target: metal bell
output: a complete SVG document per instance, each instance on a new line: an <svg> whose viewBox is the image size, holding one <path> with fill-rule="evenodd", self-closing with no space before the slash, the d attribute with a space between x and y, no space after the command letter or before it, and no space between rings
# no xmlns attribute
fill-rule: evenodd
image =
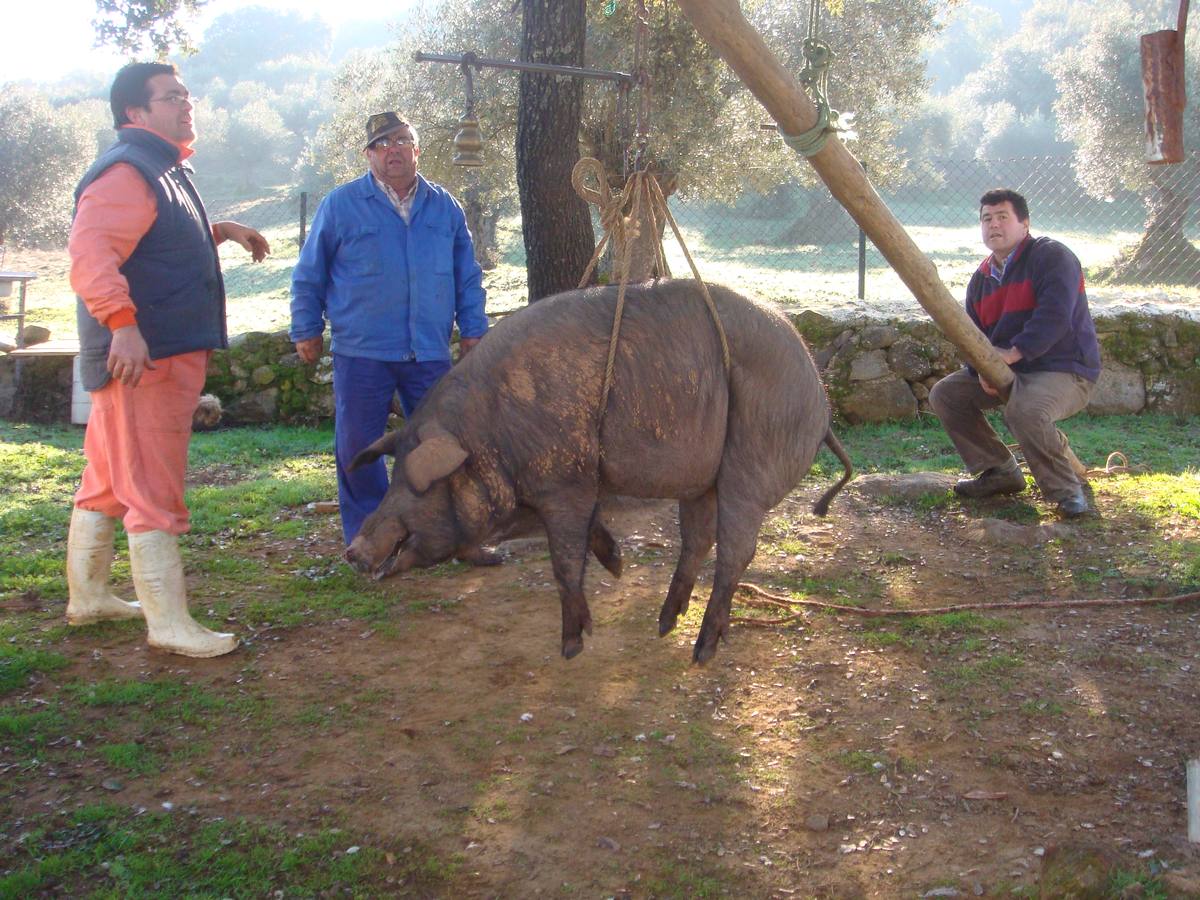
<svg viewBox="0 0 1200 900"><path fill-rule="evenodd" d="M483 165L482 151L483 147L483 136L477 119L472 116L464 116L460 121L460 129L453 139L455 154L452 161L454 165L466 167L478 167Z"/></svg>

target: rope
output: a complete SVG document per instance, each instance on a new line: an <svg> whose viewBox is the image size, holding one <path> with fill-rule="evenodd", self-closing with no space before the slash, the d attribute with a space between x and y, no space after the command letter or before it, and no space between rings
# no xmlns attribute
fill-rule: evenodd
<svg viewBox="0 0 1200 900"><path fill-rule="evenodd" d="M633 173L619 194L611 189L602 163L593 158L582 158L572 169L571 183L581 198L599 208L601 223L605 232L585 270L579 284L580 289L587 284L604 248L611 237L614 247L614 267L619 276L619 289L606 364L600 406L600 417L603 418L611 388L629 273L630 250L639 228L642 197L646 196L657 271L669 277L670 273L658 228L659 214L669 223L699 287L721 343L724 369L727 377L731 369L731 357L727 337L714 301L697 268L657 181L649 171L644 170ZM631 216L625 217L623 211L632 199ZM597 188L588 185L588 178L596 179Z"/></svg>
<svg viewBox="0 0 1200 900"><path fill-rule="evenodd" d="M811 96L817 111L816 123L804 132L794 135L780 133L786 144L806 157L812 157L822 150L830 135L844 129L839 126L839 113L831 109L828 100L828 73L835 56L830 46L819 37L821 0L811 0L807 36L801 46L806 63L797 78Z"/></svg>
<svg viewBox="0 0 1200 900"><path fill-rule="evenodd" d="M1130 465L1124 453L1120 451L1114 451L1107 456L1104 468L1088 468L1085 475L1089 477L1100 476L1110 476L1119 474L1146 473L1150 471L1149 467L1143 464ZM1120 464L1114 465L1114 460L1120 460Z"/></svg>
<svg viewBox="0 0 1200 900"><path fill-rule="evenodd" d="M868 609L820 601L795 599L771 593L754 584L742 582L738 586L739 591L754 595L761 599L747 601L747 605L763 608L780 608L789 609L800 606L869 618L911 618L977 610L1004 611L1032 608L1090 608L1108 606L1135 606L1159 604L1179 605L1200 601L1200 591L1163 598L1146 597L1132 598L1102 598L1087 600L1063 600L1025 601L1014 603L974 603L922 609ZM794 613L784 617L772 619L756 619L732 616L731 623L756 627L769 627L788 624L801 618L804 613Z"/></svg>

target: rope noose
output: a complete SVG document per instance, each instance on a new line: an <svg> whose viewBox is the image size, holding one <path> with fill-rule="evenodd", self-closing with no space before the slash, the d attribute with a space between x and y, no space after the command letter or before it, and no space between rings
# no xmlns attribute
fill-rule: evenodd
<svg viewBox="0 0 1200 900"><path fill-rule="evenodd" d="M619 276L619 286L599 408L599 418L602 423L611 387L629 273L630 251L640 227L640 214L644 195L654 242L655 258L658 271L670 275L663 244L658 232L659 217L669 223L700 289L721 344L724 371L727 377L731 370L731 357L727 337L714 301L697 268L657 181L648 170L638 171L628 178L623 190L619 193L611 189L602 163L591 157L580 159L572 170L571 183L581 198L598 207L604 234L581 278L579 288L586 286L605 246L612 238L614 249L614 270ZM597 188L589 187L588 178L596 179ZM624 216L624 210L632 202L630 217Z"/></svg>

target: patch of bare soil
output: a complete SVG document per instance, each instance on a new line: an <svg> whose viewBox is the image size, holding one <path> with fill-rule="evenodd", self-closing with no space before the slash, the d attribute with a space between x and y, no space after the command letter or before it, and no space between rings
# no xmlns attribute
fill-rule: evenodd
<svg viewBox="0 0 1200 900"><path fill-rule="evenodd" d="M1197 851L1186 841L1184 764L1200 750L1196 676L1200 666L1200 611L1195 606L1020 610L955 628L914 627L813 611L786 627L738 626L707 667L693 667L690 654L713 570L706 568L691 609L675 632L658 639L656 623L679 542L671 504L627 504L609 516L626 561L620 582L592 563L586 585L596 629L577 659L559 658L560 611L544 540L513 541L503 567L406 574L390 581L398 602L385 628L354 621L262 631L230 658L193 662L150 653L123 634L73 638L76 677L101 678L113 672L178 673L266 708L272 725L232 725L190 758L155 776L130 778L118 802L157 808L163 798L206 816L252 817L298 831L333 824L386 841L402 835L461 860L442 897L622 896L859 897L1035 895L1045 851L1092 846L1131 873L1166 863L1180 885L1198 868ZM973 527L999 509L986 503L922 508L847 491L823 521L806 513L823 486L798 491L771 518L746 581L836 602L891 609L1137 594L1163 570L1134 551L1162 540L1110 498L1096 486L1102 517L1068 525L1040 547L988 541ZM16 801L32 813L101 776L84 771L73 784L47 778ZM337 555L336 522L324 518L314 556ZM1197 540L1195 524L1183 523L1176 535ZM750 614L739 596L733 614Z"/></svg>

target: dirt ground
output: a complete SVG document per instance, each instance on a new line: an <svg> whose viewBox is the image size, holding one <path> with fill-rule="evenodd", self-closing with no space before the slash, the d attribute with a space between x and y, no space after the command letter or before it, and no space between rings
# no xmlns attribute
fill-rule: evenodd
<svg viewBox="0 0 1200 900"><path fill-rule="evenodd" d="M626 565L619 582L592 562L586 577L595 630L581 656L567 662L559 656L559 608L544 539L509 542L502 567L410 573L388 582L404 598L380 629L355 620L251 632L243 650L222 659L195 662L148 651L124 633L72 636L74 678L172 675L267 702L280 728L229 725L203 754L154 775L130 777L115 802L157 809L164 800L212 816L260 818L296 832L330 822L382 840L418 841L460 861L438 897L800 897L1037 896L1045 860L1091 852L1110 873L1108 896L1200 896L1200 846L1187 843L1184 763L1199 754L1200 605L1192 604L1026 609L941 620L872 620L811 610L784 626L738 625L708 666L692 666L691 651L710 582L711 561L681 626L660 640L656 623L679 541L672 504L624 502L609 513ZM1045 504L1019 500L1019 525L995 525L1013 502L922 504L851 487L822 521L807 512L824 485L807 485L775 511L745 579L777 593L885 609L1175 594L1197 589L1164 578L1163 542L1200 539L1195 521L1152 530L1096 483L1100 517L1057 527ZM25 782L15 805L32 813L103 777L84 767L73 778ZM313 564L337 557L336 517L311 518ZM747 595L736 597L734 615L778 615L748 608ZM1133 886L1112 894L1113 871ZM283 551L263 545L264 560Z"/></svg>

